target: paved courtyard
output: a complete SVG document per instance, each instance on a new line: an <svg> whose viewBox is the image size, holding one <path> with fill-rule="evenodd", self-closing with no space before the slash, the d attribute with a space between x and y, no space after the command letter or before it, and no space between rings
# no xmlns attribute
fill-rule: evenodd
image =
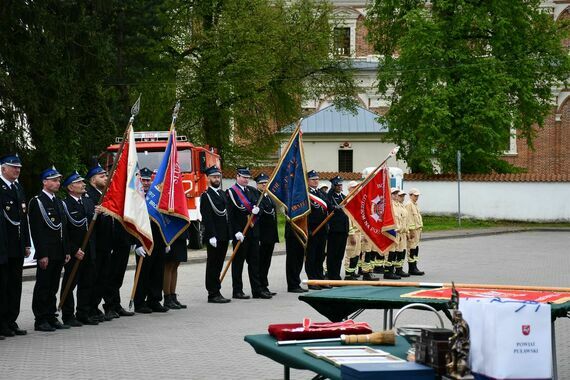
<svg viewBox="0 0 570 380"><path fill-rule="evenodd" d="M51 333L33 332L33 317L30 306L34 281L26 281L24 285L20 326L28 330L28 336L9 338L0 342L0 379L7 379L216 379L282 379L283 370L280 365L258 355L243 339L244 335L265 332L269 323L301 321L305 316L320 322L326 320L306 304L297 300L297 295L287 293L284 276L285 256L277 255L274 259L270 275L271 290L280 293L271 300L233 301L227 305L207 304L204 286L205 263L194 263L181 266L179 272L179 299L190 306L187 310L117 319L97 326L89 326ZM475 283L520 284L554 286L570 286L570 232L533 231L497 235L425 241L421 249L421 268L428 273L421 280L438 282L451 281ZM556 320L556 333L560 379L570 379L570 318ZM421 311L412 311L401 319L402 323L424 323L433 317ZM381 312L367 310L357 320L370 322L376 330L381 327ZM134 273L130 270L122 293L124 300L128 299ZM292 370L292 379L311 379L313 374L305 371ZM227 297L231 296L231 280L230 275L224 282L222 292Z"/></svg>

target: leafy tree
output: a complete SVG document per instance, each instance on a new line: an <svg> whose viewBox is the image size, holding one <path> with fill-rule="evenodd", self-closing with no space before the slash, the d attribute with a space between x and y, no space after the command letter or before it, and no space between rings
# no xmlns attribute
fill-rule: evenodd
<svg viewBox="0 0 570 380"><path fill-rule="evenodd" d="M570 64L567 52L561 44L567 33L567 23L561 22L557 25L550 14L540 8L540 0L515 1L433 0L429 4L422 0L375 0L368 9L367 23L374 46L381 55L378 77L378 88L391 102L390 110L383 118L390 126L388 138L401 146L400 153L414 172L431 172L437 167L444 172L454 172L456 151L461 149L463 171L468 172L506 172L514 169L501 159L502 152L507 148L512 128L531 145L536 132L534 125L542 126L546 115L552 110L552 88L559 87L570 75Z"/></svg>
<svg viewBox="0 0 570 380"><path fill-rule="evenodd" d="M0 3L0 132L0 149L1 153L18 151L25 156L24 181L37 184L37 173L53 162L64 174L73 169L86 169L103 149L122 133L128 119L130 107L140 92L143 92L143 106L136 125L136 129L168 129L169 111L175 101L176 56L167 53L167 47L172 35L170 8L174 1L124 1L114 0L87 2L70 0L58 1L27 2L7 0Z"/></svg>
<svg viewBox="0 0 570 380"><path fill-rule="evenodd" d="M186 7L182 6L178 11L178 38L174 41L176 50L183 60L179 76L179 92L184 108L181 112L180 125L194 140L220 148L226 164L253 163L266 157L267 153L275 150L277 141L275 130L295 121L299 117L301 100L322 95L336 95L337 102L349 106L353 104L354 85L345 61L338 60L330 54L332 38L331 8L329 4L310 0L284 1L262 0L195 0Z"/></svg>

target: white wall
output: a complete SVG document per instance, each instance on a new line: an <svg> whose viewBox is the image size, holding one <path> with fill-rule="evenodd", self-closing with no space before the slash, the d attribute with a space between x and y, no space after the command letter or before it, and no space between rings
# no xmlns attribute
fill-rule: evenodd
<svg viewBox="0 0 570 380"><path fill-rule="evenodd" d="M377 141L362 141L355 138L348 137L334 141L313 141L308 136L304 135L304 147L305 159L308 170L315 170L319 172L337 172L339 168L338 165L338 153L341 144L345 142L350 143L353 154L353 172L361 173L364 168L371 167L376 167L386 158L395 145L390 143L384 143ZM392 158L388 163L389 166L398 167L403 169L405 173L408 169L404 161L398 161ZM283 149L287 142L283 142L282 149ZM331 136L326 138L332 139Z"/></svg>
<svg viewBox="0 0 570 380"><path fill-rule="evenodd" d="M461 182L461 215L483 219L501 219L525 221L570 221L570 203L568 199L570 192L570 183L566 182ZM419 204L423 213L436 214L456 214L458 205L457 182L425 181L404 181L404 190L414 187L419 189L421 193Z"/></svg>

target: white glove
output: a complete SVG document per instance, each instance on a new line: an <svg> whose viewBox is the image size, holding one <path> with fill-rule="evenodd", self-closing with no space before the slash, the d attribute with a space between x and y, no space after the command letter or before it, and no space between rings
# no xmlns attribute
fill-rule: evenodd
<svg viewBox="0 0 570 380"><path fill-rule="evenodd" d="M166 246L165 249L165 253L169 253L171 249L171 247L170 246Z"/></svg>
<svg viewBox="0 0 570 380"><path fill-rule="evenodd" d="M209 239L209 243L212 247L216 248L217 246L217 241L216 237L213 237Z"/></svg>
<svg viewBox="0 0 570 380"><path fill-rule="evenodd" d="M252 212L253 215L257 215L259 213L260 209L256 204L254 207L253 205Z"/></svg>
<svg viewBox="0 0 570 380"><path fill-rule="evenodd" d="M238 232L235 234L235 238L240 241L243 242L244 238L244 234L243 236L242 232Z"/></svg>
<svg viewBox="0 0 570 380"><path fill-rule="evenodd" d="M139 256L140 257L144 257L146 256L146 252L142 246L135 249L135 254Z"/></svg>

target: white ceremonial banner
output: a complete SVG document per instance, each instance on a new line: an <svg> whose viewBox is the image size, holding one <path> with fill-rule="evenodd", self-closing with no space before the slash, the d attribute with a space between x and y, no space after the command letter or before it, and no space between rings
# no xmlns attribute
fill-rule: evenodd
<svg viewBox="0 0 570 380"><path fill-rule="evenodd" d="M476 379L552 379L551 313L550 305L537 303L495 299L461 299L459 308L470 329L470 363L471 369Z"/></svg>

